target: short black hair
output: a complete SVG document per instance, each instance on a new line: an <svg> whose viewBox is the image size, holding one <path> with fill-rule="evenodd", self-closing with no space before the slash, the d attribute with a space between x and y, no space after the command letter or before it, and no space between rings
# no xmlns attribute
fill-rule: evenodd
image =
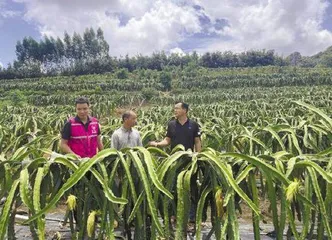
<svg viewBox="0 0 332 240"><path fill-rule="evenodd" d="M75 101L75 106L78 104L85 104L86 103L89 107L90 104L88 98L84 97L78 97Z"/></svg>
<svg viewBox="0 0 332 240"><path fill-rule="evenodd" d="M181 103L181 107L186 110L187 113L189 110L189 104L185 103L181 101L177 101L179 102L174 103L177 104Z"/></svg>
<svg viewBox="0 0 332 240"><path fill-rule="evenodd" d="M124 123L124 120L129 118L132 114L132 111L125 111L122 115L122 120Z"/></svg>

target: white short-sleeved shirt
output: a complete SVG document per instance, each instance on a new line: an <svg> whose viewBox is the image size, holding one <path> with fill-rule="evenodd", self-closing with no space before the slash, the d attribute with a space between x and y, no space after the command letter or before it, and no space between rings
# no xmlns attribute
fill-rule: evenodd
<svg viewBox="0 0 332 240"><path fill-rule="evenodd" d="M137 130L132 128L129 130L125 128L122 126L113 133L111 139L111 148L115 148L115 149L119 150L126 147L131 147L144 146L142 145L142 141L140 135L140 134Z"/></svg>

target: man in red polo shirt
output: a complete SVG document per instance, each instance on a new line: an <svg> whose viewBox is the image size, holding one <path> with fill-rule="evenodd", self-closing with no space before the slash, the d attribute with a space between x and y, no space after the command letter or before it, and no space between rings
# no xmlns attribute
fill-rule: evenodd
<svg viewBox="0 0 332 240"><path fill-rule="evenodd" d="M77 113L76 117L71 117L66 123L63 129L62 133L61 146L60 144L61 150L65 153L72 153L76 155L81 158L90 158L97 154L97 148L99 151L103 149L103 146L100 135L100 128L98 120L96 118L89 116L90 109L89 104L89 99L81 97L76 100L75 104Z"/></svg>

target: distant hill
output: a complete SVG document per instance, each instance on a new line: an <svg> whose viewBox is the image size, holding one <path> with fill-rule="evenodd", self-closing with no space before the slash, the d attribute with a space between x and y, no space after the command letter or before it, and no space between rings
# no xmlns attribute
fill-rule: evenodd
<svg viewBox="0 0 332 240"><path fill-rule="evenodd" d="M294 66L309 67L332 67L332 46L330 46L324 51L322 51L314 55L310 56L302 56L299 52L295 52L291 54L286 58L290 65Z"/></svg>
<svg viewBox="0 0 332 240"><path fill-rule="evenodd" d="M329 47L324 51L318 53L310 57L313 59L319 60L323 57L327 55L331 55L332 53L332 46Z"/></svg>

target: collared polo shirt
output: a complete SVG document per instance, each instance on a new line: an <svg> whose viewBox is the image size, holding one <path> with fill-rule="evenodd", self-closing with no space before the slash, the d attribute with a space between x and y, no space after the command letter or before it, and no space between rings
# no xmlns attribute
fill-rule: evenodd
<svg viewBox="0 0 332 240"><path fill-rule="evenodd" d="M140 133L135 129L131 128L130 130L123 127L123 126L113 132L111 139L111 148L115 148L115 149L119 150L126 147L132 147L143 146L142 143L141 136L140 138Z"/></svg>
<svg viewBox="0 0 332 240"><path fill-rule="evenodd" d="M65 124L61 133L63 139L68 140L70 139L71 135L71 122L69 121L68 120ZM75 118L75 121L84 125L85 131L88 131L88 127L91 122L91 118L89 117L88 116L88 120L85 125L77 115ZM101 133L99 123L98 126L98 135L102 134Z"/></svg>
<svg viewBox="0 0 332 240"><path fill-rule="evenodd" d="M169 121L166 136L170 138L171 140L171 148L173 149L176 145L181 144L185 147L186 150L190 149L194 150L195 140L196 137L200 137L201 134L200 131L198 123L188 118L186 122L182 125L177 119Z"/></svg>

